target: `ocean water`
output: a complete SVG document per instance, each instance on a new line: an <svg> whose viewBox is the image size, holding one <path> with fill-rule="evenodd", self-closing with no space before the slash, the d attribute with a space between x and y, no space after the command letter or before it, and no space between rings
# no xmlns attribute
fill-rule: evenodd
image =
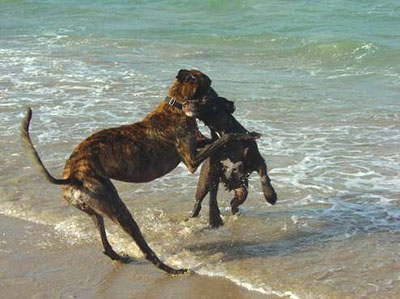
<svg viewBox="0 0 400 299"><path fill-rule="evenodd" d="M399 298L400 291L400 2L392 0L267 1L189 0L161 1L44 1L1 0L0 9L0 214L51 225L67 244L93 242L101 250L96 231L88 217L64 203L59 188L42 181L25 157L20 146L19 128L27 106L33 107L32 138L45 164L54 176L60 177L65 160L79 141L99 129L138 121L162 101L178 70L182 68L197 68L209 75L217 92L236 103L235 117L249 129L264 134L257 144L269 167L269 173L279 198L276 206L269 206L263 199L257 175L251 175L249 196L238 217L230 215L229 202L232 195L220 188L219 201L225 225L217 230L208 229L206 200L200 218L184 222L193 204L198 174L191 175L183 165L164 177L147 184L115 183L122 199L126 202L153 249L170 265L188 267L203 275L225 277L242 286L261 293L293 298ZM136 246L117 227L107 224L110 238L116 248L138 258L143 257ZM201 130L207 133L207 128L200 124Z"/></svg>

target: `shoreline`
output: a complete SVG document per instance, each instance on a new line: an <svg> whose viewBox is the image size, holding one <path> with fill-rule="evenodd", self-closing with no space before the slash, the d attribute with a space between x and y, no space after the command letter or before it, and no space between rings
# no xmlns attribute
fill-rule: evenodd
<svg viewBox="0 0 400 299"><path fill-rule="evenodd" d="M101 245L91 242L80 244L68 244L56 236L56 232L49 226L35 223L11 217L0 214L0 270L0 284L3 298L22 298L30 294L30 298L107 298L111 297L122 298L240 298L248 299L269 298L281 298L274 295L266 295L256 291L251 291L238 285L226 278L205 276L198 274L171 277L156 268L144 259L136 260L128 264L123 265L116 262L112 262L102 254Z"/></svg>

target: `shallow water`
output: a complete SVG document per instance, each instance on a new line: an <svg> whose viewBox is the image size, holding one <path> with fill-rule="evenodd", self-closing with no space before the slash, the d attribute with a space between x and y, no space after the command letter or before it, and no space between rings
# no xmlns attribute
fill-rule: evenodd
<svg viewBox="0 0 400 299"><path fill-rule="evenodd" d="M33 107L32 135L38 150L46 165L55 176L60 176L65 160L78 142L99 129L138 121L161 101L179 68L198 68L210 75L217 93L236 102L235 117L249 129L264 133L258 147L269 165L269 172L279 197L277 206L269 206L263 199L257 175L251 176L249 197L238 216L231 216L228 206L231 194L221 190L219 197L225 224L221 229L212 230L207 227L207 208L205 203L200 220L184 221L192 205L198 174L192 175L181 165L167 176L147 184L116 183L121 196L131 210L153 249L170 265L190 267L200 274L225 277L245 287L262 293L295 298L351 298L374 297L396 298L400 292L400 153L400 47L398 31L400 17L398 1L331 1L322 5L305 1L204 1L200 3L178 1L96 1L71 1L63 3L56 1L3 1L0 5L0 160L0 213L22 219L50 225L66 243L97 243L97 234L88 217L61 201L60 190L42 180L24 157L19 145L19 126L27 106ZM123 233L111 225L107 225L115 247L135 257L141 257L140 252Z"/></svg>

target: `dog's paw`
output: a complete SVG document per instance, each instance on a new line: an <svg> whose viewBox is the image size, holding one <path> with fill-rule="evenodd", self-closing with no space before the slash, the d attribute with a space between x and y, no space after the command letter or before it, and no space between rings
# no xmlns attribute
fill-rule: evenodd
<svg viewBox="0 0 400 299"><path fill-rule="evenodd" d="M193 216L191 213L190 215L185 218L184 217L184 222L187 222L194 218L198 218L199 215L197 215Z"/></svg>
<svg viewBox="0 0 400 299"><path fill-rule="evenodd" d="M275 192L273 192L267 196L265 196L267 202L271 204L272 205L274 205L277 201L277 196Z"/></svg>
<svg viewBox="0 0 400 299"><path fill-rule="evenodd" d="M132 261L131 257L128 255L124 254L119 256L121 257L117 260L120 262L126 264L124 263L128 263Z"/></svg>
<svg viewBox="0 0 400 299"><path fill-rule="evenodd" d="M215 229L218 228L223 225L223 223L222 219L219 215L215 215L215 216L210 217L209 221L210 227Z"/></svg>
<svg viewBox="0 0 400 299"><path fill-rule="evenodd" d="M269 182L268 184L263 184L263 190L264 196L266 201L272 205L274 205L277 201L277 195L273 187L272 187Z"/></svg>
<svg viewBox="0 0 400 299"><path fill-rule="evenodd" d="M239 208L236 206L232 206L231 209L232 215L236 215L239 211Z"/></svg>
<svg viewBox="0 0 400 299"><path fill-rule="evenodd" d="M121 254L123 255L118 255L111 259L113 259L113 260L118 262L124 264L130 263L132 260L133 259L129 256L125 254Z"/></svg>
<svg viewBox="0 0 400 299"><path fill-rule="evenodd" d="M194 274L194 272L188 269L172 269L172 268L166 272L170 273L168 274L175 275L190 274Z"/></svg>
<svg viewBox="0 0 400 299"><path fill-rule="evenodd" d="M112 260L117 261L123 263L128 263L132 260L129 255L124 254L120 255L113 251L111 252L106 252L104 251L103 253L111 258Z"/></svg>

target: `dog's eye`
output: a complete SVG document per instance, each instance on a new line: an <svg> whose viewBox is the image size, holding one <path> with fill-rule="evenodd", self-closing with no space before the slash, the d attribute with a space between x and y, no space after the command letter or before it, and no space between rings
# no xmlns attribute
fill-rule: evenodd
<svg viewBox="0 0 400 299"><path fill-rule="evenodd" d="M191 74L189 74L185 79L185 81L184 79L185 83L192 82L196 82L196 77Z"/></svg>

